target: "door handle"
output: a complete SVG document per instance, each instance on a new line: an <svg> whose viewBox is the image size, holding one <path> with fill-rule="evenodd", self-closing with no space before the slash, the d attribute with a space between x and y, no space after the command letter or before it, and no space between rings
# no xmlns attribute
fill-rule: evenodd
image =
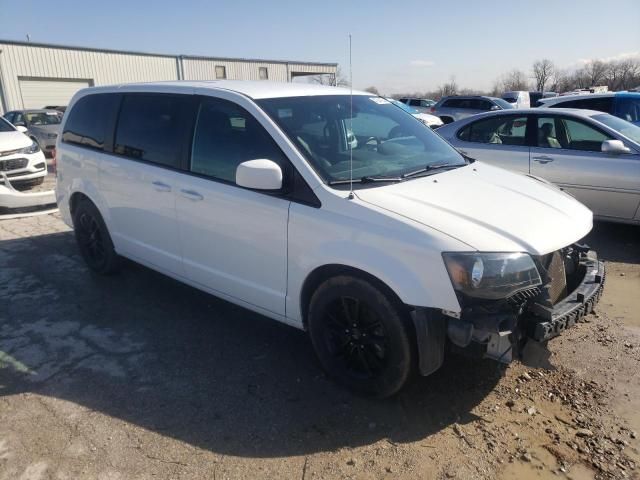
<svg viewBox="0 0 640 480"><path fill-rule="evenodd" d="M533 160L539 163L544 164L549 163L554 161L554 159L548 156L544 155L542 156L538 156L532 157Z"/></svg>
<svg viewBox="0 0 640 480"><path fill-rule="evenodd" d="M182 196L193 201L199 201L203 200L204 197L199 193L195 191L191 190L186 190L182 189L181 192Z"/></svg>
<svg viewBox="0 0 640 480"><path fill-rule="evenodd" d="M160 181L155 181L151 183L157 191L162 192L169 192L172 190L171 186Z"/></svg>

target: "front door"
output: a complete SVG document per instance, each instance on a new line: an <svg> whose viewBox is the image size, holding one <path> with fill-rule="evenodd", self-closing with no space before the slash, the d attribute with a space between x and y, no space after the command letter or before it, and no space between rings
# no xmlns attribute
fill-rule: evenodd
<svg viewBox="0 0 640 480"><path fill-rule="evenodd" d="M559 115L539 115L537 119L537 146L531 148L531 173L546 179L558 185L587 206L598 216L622 219L633 219L640 201L640 187L638 183L640 176L640 156L636 154L610 154L601 152L602 141L614 139L609 134L584 121Z"/></svg>
<svg viewBox="0 0 640 480"><path fill-rule="evenodd" d="M176 207L186 276L193 282L213 292L245 305L281 315L285 315L285 306L287 267L287 227L290 202L284 198L238 187L235 183L236 168L241 162L256 159L271 159L283 167L288 161L269 135L253 116L237 104L223 99L203 97L199 106L189 165L190 173L182 175L176 190Z"/></svg>

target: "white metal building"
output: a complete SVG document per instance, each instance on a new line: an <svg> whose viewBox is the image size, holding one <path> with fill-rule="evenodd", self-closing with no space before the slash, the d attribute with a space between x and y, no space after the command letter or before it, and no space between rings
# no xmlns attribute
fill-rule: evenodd
<svg viewBox="0 0 640 480"><path fill-rule="evenodd" d="M66 105L72 96L78 89L90 86L136 82L171 80L203 80L224 79L265 80L289 82L296 77L323 74L336 76L337 63L318 63L306 62L156 54L0 40L0 114L10 110L29 108L40 108L50 105Z"/></svg>

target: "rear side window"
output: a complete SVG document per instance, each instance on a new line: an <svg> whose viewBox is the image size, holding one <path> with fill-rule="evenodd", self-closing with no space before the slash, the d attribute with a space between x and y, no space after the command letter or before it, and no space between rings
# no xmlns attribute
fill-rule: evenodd
<svg viewBox="0 0 640 480"><path fill-rule="evenodd" d="M461 107L461 100L459 99L448 99L450 100L446 100L443 104L443 107L452 108L457 108Z"/></svg>
<svg viewBox="0 0 640 480"><path fill-rule="evenodd" d="M180 168L183 149L187 133L192 122L189 121L190 98L186 96L163 94L129 94L124 96L119 115L116 130L114 151L118 154L137 159L175 168Z"/></svg>
<svg viewBox="0 0 640 480"><path fill-rule="evenodd" d="M526 138L527 116L509 116L493 117L477 121L468 125L458 133L458 137L462 140L470 142L492 144L499 144L517 146L525 146Z"/></svg>
<svg viewBox="0 0 640 480"><path fill-rule="evenodd" d="M102 151L105 147L105 140L107 136L107 132L113 120L119 99L118 95L114 94L96 94L83 97L77 101L68 114L68 118L65 124L62 136L62 142L75 144Z"/></svg>
<svg viewBox="0 0 640 480"><path fill-rule="evenodd" d="M287 161L285 156L268 133L251 114L235 103L220 99L206 98L202 101L199 109L193 142L190 168L192 172L228 182L235 183L235 175L238 165L244 161L260 159L268 159L277 163L285 170Z"/></svg>

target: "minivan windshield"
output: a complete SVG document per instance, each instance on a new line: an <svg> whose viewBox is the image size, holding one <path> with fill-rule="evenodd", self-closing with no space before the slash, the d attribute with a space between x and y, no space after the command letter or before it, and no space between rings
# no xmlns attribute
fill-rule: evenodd
<svg viewBox="0 0 640 480"><path fill-rule="evenodd" d="M354 181L362 184L377 180L399 180L421 169L437 171L434 167L456 167L465 165L466 161L459 153L438 135L411 115L380 97L360 95L324 95L263 99L256 101L278 125L298 148L321 177L328 183L339 183L350 179L350 158L352 154Z"/></svg>

